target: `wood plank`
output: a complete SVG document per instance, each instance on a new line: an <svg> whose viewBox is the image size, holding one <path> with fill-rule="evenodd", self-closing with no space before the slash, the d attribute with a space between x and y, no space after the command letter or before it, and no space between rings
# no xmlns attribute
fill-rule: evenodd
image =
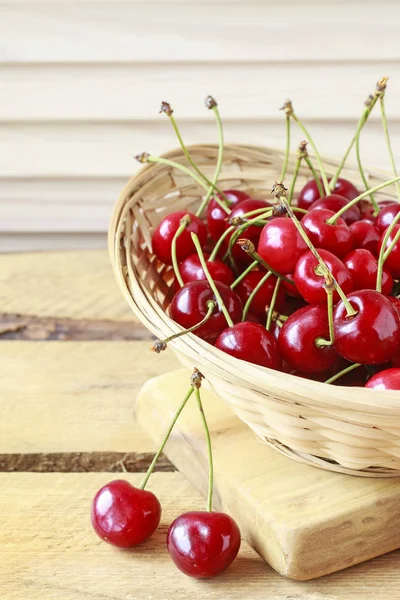
<svg viewBox="0 0 400 600"><path fill-rule="evenodd" d="M233 515L238 521L244 536L259 553L281 574L299 580L311 579L343 569L400 547L400 480L352 477L297 463L268 446L260 443L249 428L239 420L221 399L207 387L202 392L202 400L212 436L215 471L215 504ZM146 383L138 398L137 415L140 424L158 443L181 402L189 385L191 371L186 368L157 377ZM208 478L207 455L203 428L195 401L189 403L179 420L165 451L169 459L206 495Z"/></svg>
<svg viewBox="0 0 400 600"><path fill-rule="evenodd" d="M135 321L134 316L122 295L115 281L107 251L62 252L0 255L0 305L3 312L44 317L83 319L110 319L122 321Z"/></svg>
<svg viewBox="0 0 400 600"><path fill-rule="evenodd" d="M247 597L256 600L349 600L355 598L397 600L400 582L399 553L392 553L339 573L310 582L295 582L277 575L244 541L238 557L229 570L211 582L191 580L177 571L170 560L165 549L165 538L168 525L181 512L203 508L204 502L187 481L179 474L156 473L150 481L149 488L157 494L164 506L160 528L149 541L133 551L119 551L101 542L92 532L88 518L90 502L97 489L111 479L109 474L32 474L0 474L0 482L3 492L0 497L0 542L3 550L0 571L3 600L96 600L140 600L150 598L154 600L185 600L190 597L199 600L242 600ZM134 483L141 481L138 476L128 474L127 479Z"/></svg>
<svg viewBox="0 0 400 600"><path fill-rule="evenodd" d="M286 96L292 98L299 114L308 119L359 119L367 95L373 91L377 79L384 74L391 75L386 100L386 110L390 119L400 119L400 110L397 101L400 91L400 60L392 63L350 62L286 63L270 62L226 63L216 60L210 64L194 63L190 65L184 63L78 64L43 64L0 66L0 121L110 120L117 121L162 119L158 114L161 99L169 100L180 120L199 119L208 120L203 101L206 93L212 93L218 101L224 119L282 119L278 110Z"/></svg>
<svg viewBox="0 0 400 600"><path fill-rule="evenodd" d="M116 123L48 123L0 125L0 178L36 177L86 177L128 177L140 168L134 156L143 151L158 154L178 146L169 122L161 117L157 123L138 122ZM278 114L278 121L229 121L224 125L226 142L262 145L282 148L284 144L284 119ZM321 154L328 156L342 156L354 131L355 123L317 121L308 125ZM387 152L381 125L377 123L369 123L362 136L362 156L365 164L384 168L388 166ZM187 144L216 142L216 130L214 122L210 114L208 122L189 122L181 130ZM391 126L391 137L396 160L400 159L400 122L394 122ZM17 231L18 219L14 213L7 222L7 215L3 217L1 227ZM292 141L294 150L304 135L294 129ZM110 198L110 206L115 202L115 198ZM32 226L39 225L36 220Z"/></svg>
<svg viewBox="0 0 400 600"><path fill-rule="evenodd" d="M352 0L339 4L344 10L337 10L337 3L324 2L315 11L315 2L306 1L288 3L284 2L267 3L251 2L232 4L228 12L224 3L192 3L183 7L181 2L143 3L125 3L111 2L50 4L37 2L22 5L11 3L3 4L0 31L2 42L0 58L3 63L129 61L201 61L219 59L235 62L253 60L390 60L398 57L397 25L400 15L400 5L392 2L368 3L368 10L360 10L360 2ZM380 36L370 35L380 25ZM338 40L351 40L351 43L338 43Z"/></svg>
<svg viewBox="0 0 400 600"><path fill-rule="evenodd" d="M136 394L148 378L177 367L177 361L170 351L156 357L150 351L150 342L39 342L35 343L14 341L0 344L0 370L1 392L0 415L0 453L19 453L117 451L122 452L153 451L153 445L148 438L133 421Z"/></svg>

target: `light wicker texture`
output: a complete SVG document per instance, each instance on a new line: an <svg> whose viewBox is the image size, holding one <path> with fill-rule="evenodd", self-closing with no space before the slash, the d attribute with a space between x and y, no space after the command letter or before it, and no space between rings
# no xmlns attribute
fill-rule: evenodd
<svg viewBox="0 0 400 600"><path fill-rule="evenodd" d="M199 368L215 390L260 439L293 459L329 470L371 477L400 476L400 393L334 386L299 378L247 363L228 356L191 333L170 343L184 365ZM133 311L156 337L165 338L182 329L166 313L172 295L173 274L171 268L160 263L151 253L151 232L165 215L174 210L196 210L204 191L191 178L168 166L149 164L133 177L122 192L111 221L109 235L109 249L116 278ZM226 145L219 183L222 188L239 188L247 190L255 197L270 199L271 185L279 178L284 153L274 149L246 146ZM192 158L210 178L215 168L218 150L216 145L197 145L189 148ZM367 171L371 187L390 178L387 174L376 171ZM189 166L180 149L166 153L165 157ZM356 183L360 180L356 169L346 168L342 173ZM328 175L334 174L337 163L331 160L324 160ZM306 166L300 173L297 189L310 177ZM296 158L291 156L285 182L290 182ZM384 190L378 197L396 197L393 187ZM149 360L157 360L156 356L149 353Z"/></svg>

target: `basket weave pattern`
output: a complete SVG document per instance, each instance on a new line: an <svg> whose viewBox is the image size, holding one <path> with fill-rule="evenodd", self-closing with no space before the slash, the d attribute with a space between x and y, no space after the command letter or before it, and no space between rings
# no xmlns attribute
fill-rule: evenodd
<svg viewBox="0 0 400 600"><path fill-rule="evenodd" d="M192 333L172 341L171 345L184 365L199 368L212 386L242 420L249 425L259 438L294 459L330 470L372 477L400 476L400 393L328 385L274 371L238 360L218 350ZM151 254L151 233L164 216L175 210L195 211L204 192L189 176L163 165L146 165L123 190L114 212L109 231L109 248L114 271L120 287L136 315L157 338L165 338L181 330L180 326L170 319L166 311L172 296L173 271L161 263ZM224 149L224 161L219 180L221 188L243 188L254 197L269 199L271 187L280 174L284 154L274 149L229 145ZM212 145L199 145L188 148L192 157L208 177L213 176L219 147ZM390 178L385 173L371 170L368 174L371 187ZM163 155L189 167L180 149ZM357 171L347 167L342 174L358 184ZM301 187L309 176L308 168L301 168L297 188ZM290 183L296 159L292 156L289 163L286 181ZM387 188L376 197L395 198L395 189ZM325 161L328 176L335 172L337 164L333 161Z"/></svg>

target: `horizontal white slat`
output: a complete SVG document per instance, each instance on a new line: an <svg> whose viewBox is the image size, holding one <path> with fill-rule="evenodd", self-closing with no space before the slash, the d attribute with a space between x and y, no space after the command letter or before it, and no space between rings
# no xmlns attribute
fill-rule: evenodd
<svg viewBox="0 0 400 600"><path fill-rule="evenodd" d="M374 60L395 59L399 58L398 27L400 19L400 4L383 1L362 4L356 0L341 3L304 0L300 2L236 2L227 8L226 3L204 2L199 3L165 2L89 2L39 3L30 2L26 4L4 3L1 8L0 31L0 62L93 62L208 61L218 59L236 62L250 60Z"/></svg>
<svg viewBox="0 0 400 600"><path fill-rule="evenodd" d="M299 115L309 118L359 118L366 96L374 90L377 79L386 74L390 76L386 102L388 115L400 119L400 106L397 100L400 95L400 54L397 63L320 63L312 64L292 63L280 64L275 62L231 64L188 64L60 65L0 66L0 120L116 120L166 118L158 115L161 100L170 101L178 118L208 119L208 112L204 105L204 99L209 92L218 100L223 118L282 118L278 110L287 96L291 98Z"/></svg>
<svg viewBox="0 0 400 600"><path fill-rule="evenodd" d="M2 233L0 237L0 253L9 252L42 251L48 250L95 249L105 248L107 245L106 233L98 234L94 234L85 233L77 234L73 233L65 234L47 234L43 233L37 234L18 234L14 233L10 234L4 234Z"/></svg>
<svg viewBox="0 0 400 600"><path fill-rule="evenodd" d="M161 118L158 124L144 122L111 124L85 124L79 123L63 124L20 124L0 125L0 178L37 177L127 177L139 167L133 156L143 151L157 154L178 146L168 121ZM249 122L234 121L226 123L225 136L227 142L284 147L285 139L283 122L264 122L260 120ZM316 122L309 127L321 153L330 156L342 156L354 130L348 123ZM380 123L369 123L362 138L362 154L366 164L384 167L389 163ZM215 126L211 118L205 123L192 121L184 125L182 133L187 143L208 143L217 141ZM392 128L392 141L396 157L400 162L400 122L394 122ZM304 136L298 131L294 131L292 136L293 150Z"/></svg>

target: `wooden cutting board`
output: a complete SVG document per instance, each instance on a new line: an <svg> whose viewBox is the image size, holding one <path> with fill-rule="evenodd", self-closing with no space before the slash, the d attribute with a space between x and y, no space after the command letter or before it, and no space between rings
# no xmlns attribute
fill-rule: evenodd
<svg viewBox="0 0 400 600"><path fill-rule="evenodd" d="M400 479L370 479L328 472L295 462L258 441L250 429L237 418L217 395L203 386L202 398L212 437L215 467L214 508L227 511L237 520L243 535L274 569L283 575L298 580L308 580L342 569L400 547ZM139 395L136 410L138 421L158 445L171 420L189 387L190 370L182 369L147 381ZM207 487L207 457L202 426L196 402L193 395L174 430L165 450L166 455L176 466L205 496Z"/></svg>

